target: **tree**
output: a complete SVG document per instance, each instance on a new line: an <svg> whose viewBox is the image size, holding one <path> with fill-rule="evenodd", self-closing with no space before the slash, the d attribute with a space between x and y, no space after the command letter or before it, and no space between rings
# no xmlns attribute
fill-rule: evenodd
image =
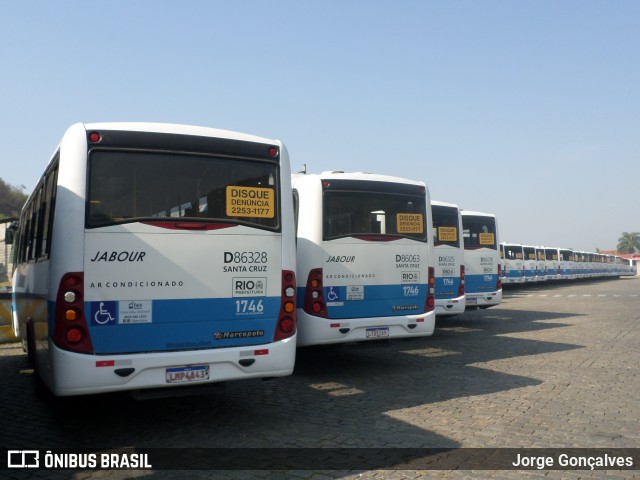
<svg viewBox="0 0 640 480"><path fill-rule="evenodd" d="M21 210L28 197L28 196L23 193L21 188L9 185L5 181L0 178L0 218L7 217L15 217L19 216Z"/></svg>
<svg viewBox="0 0 640 480"><path fill-rule="evenodd" d="M640 252L640 232L623 232L620 238L619 237L617 248L618 252L631 254Z"/></svg>

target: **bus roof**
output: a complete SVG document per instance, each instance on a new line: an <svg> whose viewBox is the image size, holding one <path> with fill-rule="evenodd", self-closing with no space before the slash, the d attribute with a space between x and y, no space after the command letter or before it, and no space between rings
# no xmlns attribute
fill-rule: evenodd
<svg viewBox="0 0 640 480"><path fill-rule="evenodd" d="M82 123L83 128L87 130L115 130L128 131L151 132L204 136L212 136L234 140L238 140L259 143L280 143L278 140L270 139L248 134L226 130L214 128L198 126L166 123L140 122L103 122L101 123ZM72 129L75 125L70 127Z"/></svg>
<svg viewBox="0 0 640 480"><path fill-rule="evenodd" d="M459 209L459 207L457 204L439 201L437 200L431 200L431 204L434 205L442 206L453 207Z"/></svg>
<svg viewBox="0 0 640 480"><path fill-rule="evenodd" d="M491 217L495 218L495 215L490 213L481 212L475 211L465 210L461 210L461 214L463 215L476 216L484 216Z"/></svg>
<svg viewBox="0 0 640 480"><path fill-rule="evenodd" d="M316 174L309 173L305 174L294 175L295 179L318 177L316 178L330 179L361 180L385 182L401 183L421 186L425 186L425 182L421 181L388 175L376 174L365 172L354 172L332 171L327 171Z"/></svg>

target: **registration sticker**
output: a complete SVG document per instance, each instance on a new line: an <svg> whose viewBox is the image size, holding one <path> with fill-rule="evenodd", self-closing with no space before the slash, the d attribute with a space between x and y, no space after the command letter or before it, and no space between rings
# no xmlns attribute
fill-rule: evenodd
<svg viewBox="0 0 640 480"><path fill-rule="evenodd" d="M207 380L209 379L209 365L201 365L197 366L175 367L166 369L166 383L182 383Z"/></svg>
<svg viewBox="0 0 640 480"><path fill-rule="evenodd" d="M346 287L347 301L357 301L364 300L365 296L364 285L350 285Z"/></svg>
<svg viewBox="0 0 640 480"><path fill-rule="evenodd" d="M366 338L382 338L389 337L389 327L376 327L374 328L367 328L366 331Z"/></svg>
<svg viewBox="0 0 640 480"><path fill-rule="evenodd" d="M133 324L152 323L152 301L144 300L140 301L128 300L126 301L119 301L118 306L118 324Z"/></svg>

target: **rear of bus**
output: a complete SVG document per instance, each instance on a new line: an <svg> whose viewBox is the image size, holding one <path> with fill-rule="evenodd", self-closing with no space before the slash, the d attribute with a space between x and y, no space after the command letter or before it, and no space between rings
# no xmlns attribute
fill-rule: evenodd
<svg viewBox="0 0 640 480"><path fill-rule="evenodd" d="M51 264L50 323L48 360L53 374L42 377L56 396L177 386L258 377L291 375L295 357L295 252L288 154L279 141L208 128L150 124L78 124L69 129L61 145Z"/></svg>
<svg viewBox="0 0 640 480"><path fill-rule="evenodd" d="M584 278L584 273L585 265L584 261L585 255L584 257L584 252L574 251L573 253L574 267L574 271L576 279Z"/></svg>
<svg viewBox="0 0 640 480"><path fill-rule="evenodd" d="M547 271L545 251L544 247L538 246L535 247L536 257L537 262L536 263L536 272L537 270L536 277L538 282L545 281L547 280Z"/></svg>
<svg viewBox="0 0 640 480"><path fill-rule="evenodd" d="M560 279L560 264L559 257L558 248L545 247L545 254L547 270L547 280L556 280Z"/></svg>
<svg viewBox="0 0 640 480"><path fill-rule="evenodd" d="M625 259L627 262L626 267L627 273L628 271L628 276L637 276L638 274L637 264L637 260L633 259Z"/></svg>
<svg viewBox="0 0 640 480"><path fill-rule="evenodd" d="M567 280L576 279L575 266L575 255L573 250L569 249L559 249L559 260L560 278Z"/></svg>
<svg viewBox="0 0 640 480"><path fill-rule="evenodd" d="M525 271L523 245L503 243L504 251L505 268L504 283L509 284L521 284L525 282Z"/></svg>
<svg viewBox="0 0 640 480"><path fill-rule="evenodd" d="M431 220L428 191L424 183L385 176L360 173L351 174L327 172L319 175L299 175L294 178L293 184L297 207L298 327L298 342L300 346L432 335L435 324L434 274L433 270Z"/></svg>
<svg viewBox="0 0 640 480"><path fill-rule="evenodd" d="M525 283L538 282L537 273L537 266L536 251L535 247L531 246L524 245L523 248L524 259Z"/></svg>
<svg viewBox="0 0 640 480"><path fill-rule="evenodd" d="M497 221L495 215L486 213L462 210L462 216L465 256L465 282L466 304L467 308L485 308L500 304L502 300L501 268L499 254Z"/></svg>
<svg viewBox="0 0 640 480"><path fill-rule="evenodd" d="M465 291L464 280L465 276L464 263L464 250L462 240L462 223L460 210L457 205L436 201L431 202L433 225L435 281L435 303L437 316L461 314L465 309Z"/></svg>

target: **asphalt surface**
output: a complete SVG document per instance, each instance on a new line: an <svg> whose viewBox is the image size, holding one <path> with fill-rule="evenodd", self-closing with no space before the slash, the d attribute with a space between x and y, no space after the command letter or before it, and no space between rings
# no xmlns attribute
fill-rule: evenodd
<svg viewBox="0 0 640 480"><path fill-rule="evenodd" d="M165 470L155 467L133 470L90 469L62 470L0 469L0 478L120 479L125 478L350 478L513 478L517 472L505 470L461 470L455 467L430 471L421 464L411 470L365 460L360 464L337 463L338 471L322 468L317 456L321 448L347 453L356 447L366 454L411 452L415 449L503 449L640 448L640 277L548 284L505 289L503 304L490 309L471 311L457 317L438 319L433 338L373 342L332 348L299 350L294 374L287 378L230 382L221 390L204 395L139 401L122 395L89 396L45 402L35 397L26 357L17 343L0 344L2 419L0 445L6 449L68 449L79 452L89 449L208 449L190 451L193 456L219 453L221 448L266 449L308 456L311 467L288 470ZM636 460L636 470L529 470L523 474L538 478L640 478ZM160 455L171 450L153 450L157 466ZM253 450L237 450L249 456Z"/></svg>

